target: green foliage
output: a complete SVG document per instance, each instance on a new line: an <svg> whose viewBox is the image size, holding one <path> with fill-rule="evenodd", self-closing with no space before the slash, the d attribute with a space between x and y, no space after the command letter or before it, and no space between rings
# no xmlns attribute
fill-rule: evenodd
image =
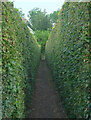
<svg viewBox="0 0 91 120"><path fill-rule="evenodd" d="M41 44L41 53L45 53L45 48L46 42L48 39L50 32L49 30L45 31L42 31L39 30L35 31L35 35L34 33L35 37L36 35L37 41L39 44L40 46Z"/></svg>
<svg viewBox="0 0 91 120"><path fill-rule="evenodd" d="M53 23L57 23L56 22L58 18L58 14L59 10L58 11L54 11L54 12L48 15L45 10L42 12L41 9L37 8L35 8L30 11L29 12L28 18L29 16L28 26L32 28L34 30L34 34L36 37L38 42L41 46L41 52L44 57L45 50L45 46L46 42L48 39L50 31L52 28Z"/></svg>
<svg viewBox="0 0 91 120"><path fill-rule="evenodd" d="M1 83L2 75L2 69L1 64L2 66L1 60L2 62L2 58L1 54L0 55L0 120L2 117L2 81ZM2 31L1 33L2 26L1 24L2 20L2 16L1 18L2 12L2 8L1 10L2 6L1 8L1 1L0 4L0 53L1 53L2 49Z"/></svg>
<svg viewBox="0 0 91 120"><path fill-rule="evenodd" d="M28 14L30 25L28 26L32 26L31 27L34 31L39 30L43 31L41 30L47 30L49 27L49 30L52 26L52 24L51 24L49 16L47 15L45 9L42 13L41 9L37 8L35 8L30 11L29 12L29 16ZM29 23L28 22L28 24L29 24Z"/></svg>
<svg viewBox="0 0 91 120"><path fill-rule="evenodd" d="M54 12L50 14L50 19L52 23L52 24L57 22L57 20L59 16L59 11L61 10L56 10L58 11L54 11Z"/></svg>
<svg viewBox="0 0 91 120"><path fill-rule="evenodd" d="M25 110L27 109L29 97L31 100L31 95L35 78L38 65L40 57L40 48L36 40L32 34L30 32L26 24L21 19L19 11L13 7L13 3L7 2L6 3L2 3L2 21L3 19L2 28L2 86L3 90L2 97L3 104L2 102L3 108L2 106L3 114L3 118L25 118Z"/></svg>
<svg viewBox="0 0 91 120"><path fill-rule="evenodd" d="M89 14L90 16L89 11L91 8L91 4L89 3L81 3L77 2L75 3L71 2L69 3L65 3L62 9L61 9L59 18L57 23L53 29L51 33L48 41L46 45L46 57L48 65L51 70L54 80L56 84L57 88L61 101L62 102L64 106L66 111L69 118L82 118L89 119L91 116L91 101L90 103L91 97L91 86L90 82L91 76L91 71L89 71L89 67L91 70L91 61L90 57L91 55L89 52L90 50L89 41L91 37L91 35L89 38L89 21L90 19Z"/></svg>

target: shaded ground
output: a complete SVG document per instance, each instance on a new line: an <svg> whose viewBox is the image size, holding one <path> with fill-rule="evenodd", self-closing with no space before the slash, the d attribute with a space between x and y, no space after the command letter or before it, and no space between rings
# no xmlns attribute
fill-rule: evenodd
<svg viewBox="0 0 91 120"><path fill-rule="evenodd" d="M28 115L28 118L66 118L66 116L64 112L63 113L63 109L59 102L59 101L56 90L55 89L54 84L52 80L52 78L49 71L48 66L47 68L46 63L45 61L41 61L41 62L37 76L36 82L35 85L35 89L33 98L31 108L31 110Z"/></svg>

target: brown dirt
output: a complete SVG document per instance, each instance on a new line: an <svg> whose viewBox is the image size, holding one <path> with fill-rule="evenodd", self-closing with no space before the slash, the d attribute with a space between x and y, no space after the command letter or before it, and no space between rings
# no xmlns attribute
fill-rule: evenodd
<svg viewBox="0 0 91 120"><path fill-rule="evenodd" d="M59 101L57 93L55 87L54 83L53 83L51 75L49 70L47 66L45 61L41 61L39 69L37 76L36 83L35 82L35 87L34 94L31 106L30 105L31 110L28 115L28 118L67 118L62 107L62 106Z"/></svg>

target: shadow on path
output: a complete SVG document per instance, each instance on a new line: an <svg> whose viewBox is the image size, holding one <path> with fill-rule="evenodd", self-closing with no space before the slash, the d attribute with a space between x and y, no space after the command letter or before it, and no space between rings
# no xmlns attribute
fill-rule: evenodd
<svg viewBox="0 0 91 120"><path fill-rule="evenodd" d="M31 111L28 116L30 118L66 118L66 116L64 112L63 111L62 107L59 102L58 96L55 88L54 85L53 81L48 68L45 61L41 61L39 69L37 76L36 83L35 82L35 87L34 94L31 106Z"/></svg>

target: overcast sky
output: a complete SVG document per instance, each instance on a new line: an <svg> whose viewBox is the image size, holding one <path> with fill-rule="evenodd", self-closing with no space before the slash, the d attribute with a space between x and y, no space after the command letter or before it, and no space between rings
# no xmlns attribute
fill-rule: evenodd
<svg viewBox="0 0 91 120"><path fill-rule="evenodd" d="M21 8L23 12L24 13L26 18L27 18L28 11L29 11L34 8L37 7L42 9L43 11L45 8L48 13L52 13L54 11L59 9L57 8L61 8L65 0L11 0L9 1L14 1L14 7L19 8L17 9Z"/></svg>

